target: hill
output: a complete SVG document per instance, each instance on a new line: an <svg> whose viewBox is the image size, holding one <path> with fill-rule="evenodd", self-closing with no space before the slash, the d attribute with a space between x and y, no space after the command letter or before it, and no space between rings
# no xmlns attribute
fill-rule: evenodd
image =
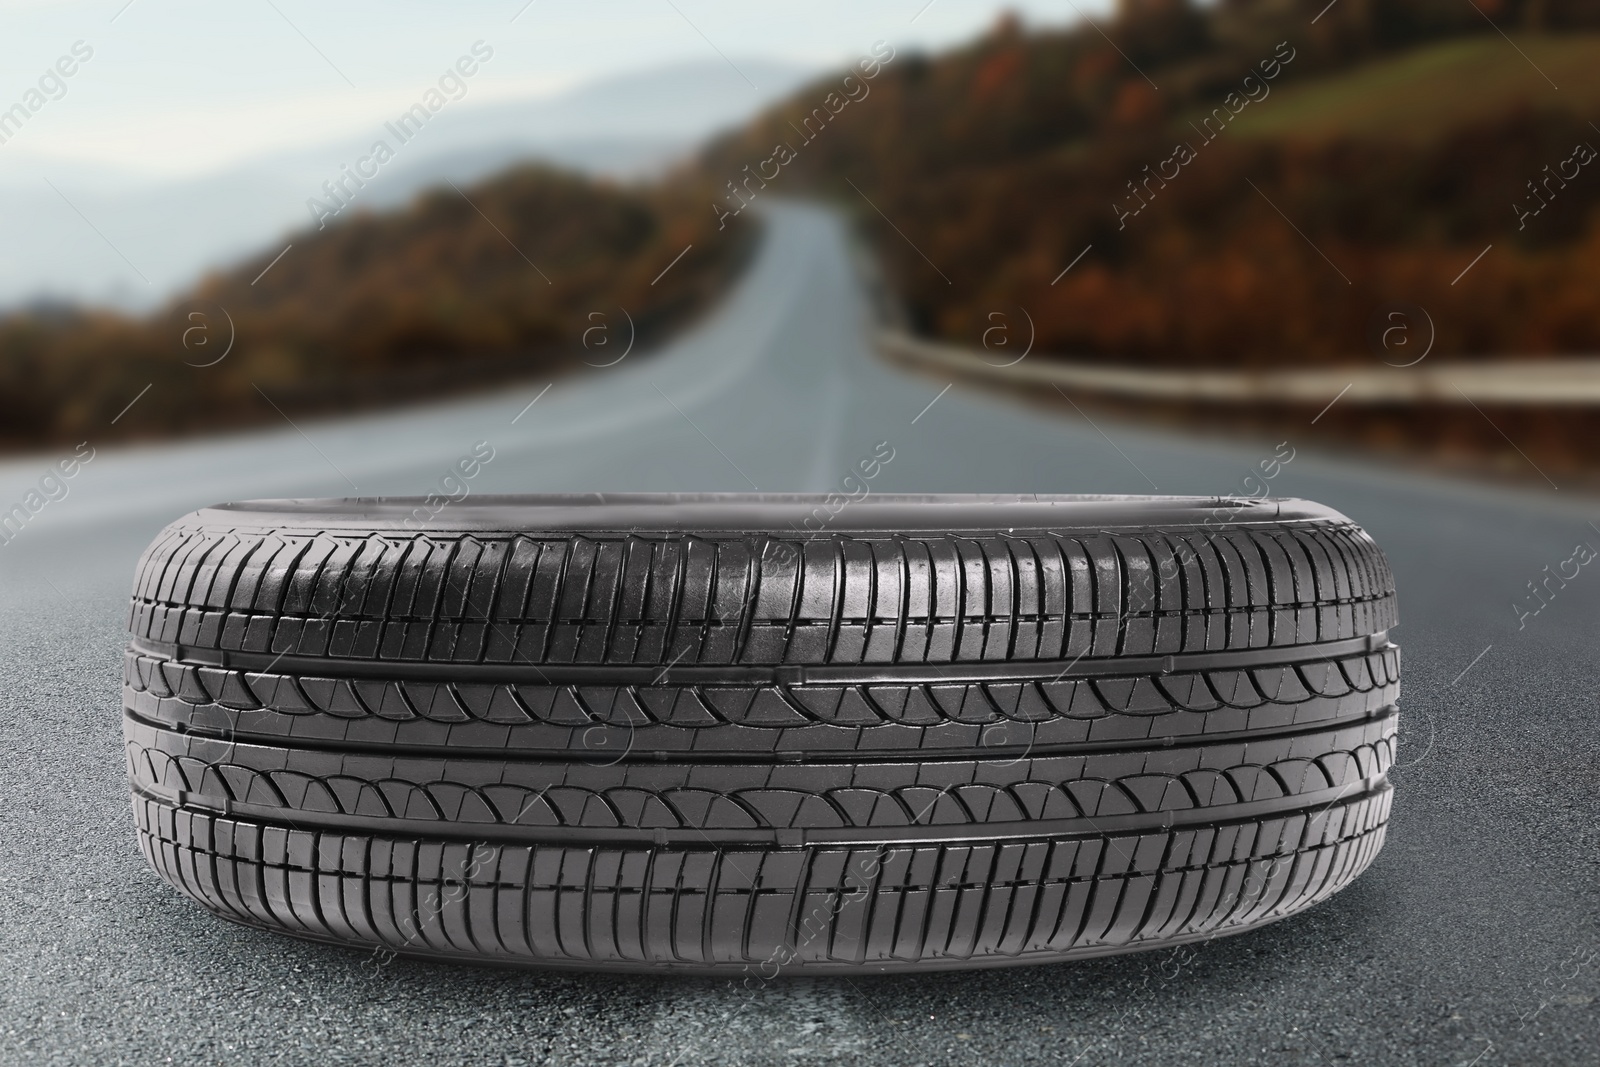
<svg viewBox="0 0 1600 1067"><path fill-rule="evenodd" d="M1323 77L1311 84L1285 86L1270 109L1252 110L1240 116L1232 130L1248 137L1275 137L1305 140L1356 137L1384 140L1424 141L1472 124L1481 117L1504 112L1510 102L1557 106L1575 115L1600 114L1600 34L1574 33L1563 36L1518 34L1511 39L1514 49L1498 36L1481 34L1422 47L1364 65L1347 73Z"/></svg>
<svg viewBox="0 0 1600 1067"><path fill-rule="evenodd" d="M41 309L0 318L0 442L21 445L144 436L283 419L283 414L359 407L469 388L513 377L560 373L579 364L608 362L633 333L645 345L704 307L739 263L745 230L713 240L716 227L683 188L630 188L531 165L461 190L448 185L422 193L405 209L362 213L293 235L287 252L279 245L204 281L153 316L136 317L67 308Z"/></svg>
<svg viewBox="0 0 1600 1067"><path fill-rule="evenodd" d="M1037 351L1131 365L1275 366L1370 361L1386 308L1421 306L1437 327L1434 359L1600 352L1600 310L1591 287L1600 270L1600 127L1600 0L1343 0L1333 5L1282 0L1123 0L1110 22L1036 33L1009 17L973 43L932 58L879 46L851 72L816 80L748 126L713 141L694 165L653 186L624 186L531 166L467 188L429 190L403 209L347 216L213 277L146 319L58 307L0 318L0 442L33 445L238 425L296 413L380 403L576 366L594 314L626 310L644 344L695 314L736 267L748 240L748 196L824 193L857 212L916 331L977 346L998 315L1027 311Z"/></svg>
<svg viewBox="0 0 1600 1067"><path fill-rule="evenodd" d="M1182 0L1129 0L1110 24L1031 34L1009 19L972 46L936 57L897 56L873 84L871 96L802 147L784 168L786 188L825 191L858 212L920 332L977 345L995 312L1026 308L1037 329L1037 349L1124 363L1250 365L1370 360L1373 317L1397 302L1423 306L1437 325L1440 357L1600 351L1600 315L1590 281L1600 270L1600 167L1575 161L1600 134L1589 122L1600 88L1600 3L1508 2L1481 5L1495 26L1466 4L1343 2L1323 14L1278 0L1236 0L1202 8ZM702 169L716 184L794 133L825 90L821 83L705 153ZM1538 200L1528 184L1566 167Z"/></svg>

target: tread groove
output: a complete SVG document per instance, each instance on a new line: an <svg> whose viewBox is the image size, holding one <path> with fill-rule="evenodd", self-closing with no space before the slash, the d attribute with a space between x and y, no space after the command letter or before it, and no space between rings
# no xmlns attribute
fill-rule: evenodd
<svg viewBox="0 0 1600 1067"><path fill-rule="evenodd" d="M912 499L873 494L819 537L778 521L730 525L669 519L590 526L535 521L540 498L475 498L421 531L381 517L395 502L271 502L210 508L172 523L144 551L132 584L123 685L125 756L141 850L156 874L221 918L296 936L432 958L639 971L861 973L1046 962L1175 944L1249 929L1292 915L1340 890L1371 864L1386 835L1400 691L1393 575L1371 537L1346 518L1305 502L1140 499L1016 499L1035 519L877 523L861 519ZM627 743L595 752L586 737L597 727ZM476 508L529 516L493 525ZM596 495L582 506L645 508ZM926 497L913 506L952 509L951 498Z"/></svg>

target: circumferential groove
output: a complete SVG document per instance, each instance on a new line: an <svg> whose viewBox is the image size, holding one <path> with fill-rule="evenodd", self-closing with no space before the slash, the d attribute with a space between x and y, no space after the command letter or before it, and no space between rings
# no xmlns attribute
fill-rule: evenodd
<svg viewBox="0 0 1600 1067"><path fill-rule="evenodd" d="M146 549L134 581L123 680L126 758L141 846L157 873L220 917L297 936L436 958L592 969L784 973L895 971L1045 962L1172 944L1251 929L1323 901L1366 869L1383 843L1398 736L1399 660L1393 580L1380 550L1350 519L1308 502L1136 498L873 496L809 535L821 497L648 496L470 499L430 524L406 500L258 502L209 508L175 521Z"/></svg>

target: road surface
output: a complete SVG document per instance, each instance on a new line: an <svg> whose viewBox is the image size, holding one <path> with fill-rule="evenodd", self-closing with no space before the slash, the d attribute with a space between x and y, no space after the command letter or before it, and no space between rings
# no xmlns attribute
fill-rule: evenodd
<svg viewBox="0 0 1600 1067"><path fill-rule="evenodd" d="M139 449L104 449L0 551L4 802L0 820L0 1063L633 1063L929 1063L1594 1064L1600 1056L1600 738L1596 646L1600 567L1567 563L1580 541L1600 545L1600 506L1569 492L1516 495L1298 449L1272 490L1322 500L1364 523L1391 555L1400 591L1405 671L1401 753L1391 837L1372 869L1347 891L1298 918L1193 950L1005 971L913 977L774 981L753 995L719 981L507 972L374 958L228 925L186 902L147 871L136 848L122 766L118 685L126 598L136 554L165 521L202 503L255 496L425 493L480 439L496 449L473 492L605 490L828 490L881 440L895 450L874 491L1231 492L1277 442L1208 442L1103 419L1068 418L891 368L870 355L868 311L840 222L818 209L789 204L770 211L765 241L749 272L718 310L664 351L556 382L532 381L483 397L397 412ZM0 510L10 507L59 456L42 454L0 464ZM1578 575L1532 601L1526 584L1577 567Z"/></svg>

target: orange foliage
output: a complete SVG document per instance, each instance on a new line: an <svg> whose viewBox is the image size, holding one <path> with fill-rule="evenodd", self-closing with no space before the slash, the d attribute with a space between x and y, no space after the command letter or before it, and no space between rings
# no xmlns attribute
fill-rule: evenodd
<svg viewBox="0 0 1600 1067"><path fill-rule="evenodd" d="M796 184L834 191L860 209L851 181L889 218L859 210L918 330L977 345L993 311L1022 306L1034 317L1039 352L1139 364L1286 365L1368 359L1372 315L1400 301L1425 306L1438 325L1437 354L1465 357L1600 351L1600 306L1591 289L1600 272L1600 177L1577 180L1520 233L1511 208L1529 178L1594 135L1586 117L1517 104L1413 145L1395 139L1306 142L1248 138L1229 128L1207 142L1176 118L1216 106L1288 38L1295 42L1292 78L1302 82L1426 40L1493 31L1470 6L1447 0L1341 5L1327 13L1325 35L1306 35L1303 10L1274 0L1234 0L1206 7L1165 0L1124 6L1114 31L1124 58L1090 27L982 42L944 58L890 65L867 103L790 169ZM1506 0L1504 25L1510 30L1542 19L1600 26L1597 0ZM770 134L760 121L747 133L711 148L705 165L716 174ZM1455 275L1491 242L1495 250L1457 285ZM1170 164L1179 141L1194 146L1194 159ZM1148 203L1128 219L1132 182ZM971 106L974 84L990 92L980 108ZM1093 250L1058 282L1057 275L1091 245Z"/></svg>
<svg viewBox="0 0 1600 1067"><path fill-rule="evenodd" d="M973 78L973 94L980 101L992 96L1000 88L1014 79L1023 66L1026 53L1019 46L1002 50L989 57L978 69Z"/></svg>
<svg viewBox="0 0 1600 1067"><path fill-rule="evenodd" d="M1156 90L1143 80L1128 80L1119 87L1111 107L1110 116L1112 123L1118 125L1134 125L1146 123L1160 114L1160 102Z"/></svg>
<svg viewBox="0 0 1600 1067"><path fill-rule="evenodd" d="M158 314L143 319L80 312L51 318L22 313L0 320L0 440L33 444L188 429L281 418L256 392L258 385L286 410L341 409L473 387L498 379L559 371L583 359L582 337L595 311L620 321L619 306L630 314L645 345L706 304L735 266L745 230L718 234L708 195L691 188L628 190L541 168L526 166L466 190L470 202L451 189L428 191L402 211L364 214L294 238L293 250L254 284L276 250L209 278ZM222 340L221 308L232 318L237 335L227 359L199 369L212 355L184 349L185 330L200 320ZM155 383L137 407L111 428L109 419L148 383ZM694 248L654 285L655 276L690 243ZM208 317L190 321L193 308Z"/></svg>

